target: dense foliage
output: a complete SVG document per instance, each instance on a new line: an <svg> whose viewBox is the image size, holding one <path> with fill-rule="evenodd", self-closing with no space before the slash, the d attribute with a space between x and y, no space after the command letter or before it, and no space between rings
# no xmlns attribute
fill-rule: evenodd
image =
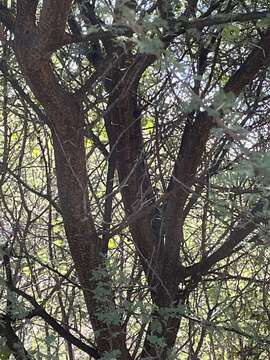
<svg viewBox="0 0 270 360"><path fill-rule="evenodd" d="M191 359L270 359L269 235L270 154L269 150L270 22L269 2L261 0L138 0L1 0L0 5L0 122L0 186L0 359Z"/></svg>

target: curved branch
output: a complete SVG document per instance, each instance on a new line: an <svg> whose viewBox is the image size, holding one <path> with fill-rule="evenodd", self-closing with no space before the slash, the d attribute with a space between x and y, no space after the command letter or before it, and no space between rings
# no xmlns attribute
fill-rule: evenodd
<svg viewBox="0 0 270 360"><path fill-rule="evenodd" d="M175 197L170 197L167 209L167 216L172 223L176 223L176 218L184 206L189 193L186 189L190 188L194 181L197 168L200 164L203 153L204 153L206 144L209 138L211 129L218 126L214 118L206 112L199 112L194 123L188 121L186 125L182 139L180 148L168 190L174 192ZM231 77L223 89L225 93L232 93L236 98L240 94L244 87L250 83L261 70L270 66L270 29L268 29L259 43L250 54L241 66Z"/></svg>
<svg viewBox="0 0 270 360"><path fill-rule="evenodd" d="M69 342L95 359L99 359L100 355L96 349L84 343L73 335L60 324L39 304L36 301L33 297L29 295L12 285L8 284L6 285L14 292L28 301L36 310L38 315L43 318L43 320L47 323L62 337Z"/></svg>

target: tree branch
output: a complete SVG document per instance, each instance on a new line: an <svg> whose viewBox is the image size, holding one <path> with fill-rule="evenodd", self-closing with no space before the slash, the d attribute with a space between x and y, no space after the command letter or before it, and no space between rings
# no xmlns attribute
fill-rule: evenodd
<svg viewBox="0 0 270 360"><path fill-rule="evenodd" d="M39 0L19 0L21 1L17 1L17 14L16 18L15 25L18 31L22 31L26 33L34 30L36 26L35 24L36 18L36 12L38 1Z"/></svg>
<svg viewBox="0 0 270 360"><path fill-rule="evenodd" d="M170 198L169 201L174 203L174 205L169 204L167 212L175 219L179 213L178 209L182 209L189 194L187 190L193 183L195 174L203 154L212 128L218 125L213 117L206 112L199 112L194 123L189 118L185 127L177 160L175 164L173 175L170 182L168 190L174 192L175 196ZM250 54L241 66L231 77L223 89L225 93L232 93L236 98L240 94L244 87L252 81L260 71L270 65L270 29L268 29L259 43Z"/></svg>
<svg viewBox="0 0 270 360"><path fill-rule="evenodd" d="M194 28L198 29L202 29L206 27L217 25L222 25L230 23L239 22L239 23L252 21L264 19L270 16L270 11L260 11L262 12L243 13L231 14L233 13L223 14L219 14L214 16L210 16L205 18L201 18L187 21L187 20L180 18L177 21L175 25L179 30L178 31L182 28L186 29L190 29Z"/></svg>
<svg viewBox="0 0 270 360"><path fill-rule="evenodd" d="M1 1L0 4L0 22L6 26L8 30L12 31L12 32L14 31L15 21L15 17L12 13Z"/></svg>
<svg viewBox="0 0 270 360"><path fill-rule="evenodd" d="M12 355L14 355L15 359L18 360L29 360L34 358L29 354L16 334L11 325L11 321L9 317L4 315L0 315L0 336L5 338L7 347Z"/></svg>
<svg viewBox="0 0 270 360"><path fill-rule="evenodd" d="M40 317L42 317L44 321L48 323L59 335L69 342L95 359L99 359L100 355L96 349L84 343L73 335L60 324L48 313L46 311L42 306L38 304L34 298L21 290L12 285L8 284L6 285L14 292L28 301L35 309Z"/></svg>
<svg viewBox="0 0 270 360"><path fill-rule="evenodd" d="M72 2L72 0L44 0L40 16L39 26L38 24L41 45L44 50L50 50L55 48L55 44L60 44L65 36L65 29L66 23Z"/></svg>
<svg viewBox="0 0 270 360"><path fill-rule="evenodd" d="M191 266L186 269L186 275L194 277L198 276L200 277L206 274L209 270L211 268L220 261L228 257L233 254L235 247L241 243L244 239L254 231L259 223L265 221L265 218L263 214L263 209L264 203L261 199L254 208L251 213L251 218L247 220L246 218L241 219L234 229L231 233L229 237L219 248L206 258L198 263Z"/></svg>

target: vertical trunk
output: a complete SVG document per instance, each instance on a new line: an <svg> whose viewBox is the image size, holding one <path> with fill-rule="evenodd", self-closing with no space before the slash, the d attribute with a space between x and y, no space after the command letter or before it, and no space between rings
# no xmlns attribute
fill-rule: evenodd
<svg viewBox="0 0 270 360"><path fill-rule="evenodd" d="M114 306L105 265L104 265L101 254L101 244L96 232L93 220L90 213L87 184L86 162L84 144L81 126L74 127L73 124L77 124L81 124L80 118L81 114L79 110L75 108L70 110L67 105L66 110L68 114L71 110L74 117L77 112L78 119L71 124L65 123L60 118L53 121L54 124L62 124L54 127L53 136L55 154L57 179L62 212L68 242L81 285L83 289L87 307L100 351L109 351L117 349L122 351L122 359L128 359L129 355L125 347L125 338L119 326L107 324L98 320L98 313L102 312L102 307L116 311ZM101 281L108 291L107 297L104 301L96 300L95 292L99 284L93 277L96 270L102 270L104 274ZM66 104L70 104L71 101L67 99Z"/></svg>
<svg viewBox="0 0 270 360"><path fill-rule="evenodd" d="M101 253L101 243L96 232L94 222L91 216L87 184L86 158L83 134L84 120L81 106L59 83L53 72L49 59L43 58L35 48L29 52L29 43L26 49L23 41L19 42L20 36L18 35L16 46L16 55L22 70L34 94L42 104L49 119L49 125L52 132L59 197L66 234L71 253L82 289L93 329L98 349L100 354L114 350L121 351L120 359L125 360L130 358L125 342L125 335L122 330L120 324L115 325L99 320L98 315L105 310L116 311L109 279ZM97 289L100 284L94 277L97 270L103 272L102 283L108 292L104 299L97 299Z"/></svg>
<svg viewBox="0 0 270 360"><path fill-rule="evenodd" d="M177 271L179 251L173 258L167 257L165 264L164 239L156 237L151 224L154 211L148 210L144 216L130 225L130 231L140 257L148 283L153 302L159 309L152 314L152 320L149 326L141 358L166 359L169 350L174 346L181 319L172 315L167 317L168 309L175 307L179 300L178 295L179 275ZM151 184L144 153L140 114L138 112L136 100L136 89L135 85L129 92L124 90L130 88L130 84L121 84L117 90L117 82L114 82L113 96L111 96L108 105L108 114L105 121L111 147L111 151L115 157L117 170L121 187L122 198L127 216L139 209L145 209L153 207L155 200ZM155 337L164 343L164 347L158 345L151 341ZM119 101L122 92L126 94L123 100ZM156 330L157 322L160 330Z"/></svg>

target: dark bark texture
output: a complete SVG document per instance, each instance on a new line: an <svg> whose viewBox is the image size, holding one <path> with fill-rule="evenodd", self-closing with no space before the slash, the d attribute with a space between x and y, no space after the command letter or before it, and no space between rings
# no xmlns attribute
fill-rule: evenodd
<svg viewBox="0 0 270 360"><path fill-rule="evenodd" d="M154 345L146 335L140 358L167 359L168 353L174 346L180 324L180 316L162 317L162 310L183 303L188 294L188 289L219 261L230 254L236 246L255 229L256 223L244 219L239 221L226 240L220 247L190 268L183 265L181 255L181 245L184 240L183 229L185 218L184 213L191 188L196 182L196 174L205 153L211 130L222 122L222 113L216 118L206 111L197 111L186 116L182 137L179 141L179 149L162 208L163 220L158 230L163 236L158 237L152 226L153 210L158 200L152 187L148 165L146 161L138 96L138 88L143 72L157 60L155 55L135 53L134 46L128 42L125 49L116 44L113 33L108 31L102 38L105 57L91 61L97 74L111 57L104 84L108 97L104 119L109 141L112 170L107 182L114 179L114 165L118 176L124 208L127 217L142 212L143 216L136 219L128 226L147 280L155 309L146 334L162 337L165 342L164 348ZM125 360L131 359L126 342L126 335L121 324L109 325L99 319L97 315L104 304L115 310L113 291L102 303L93 295L99 283L92 274L101 269L105 272L103 282L111 289L104 260L108 247L108 238L99 236L91 212L88 189L87 161L84 143L84 131L85 125L82 98L90 89L84 88L85 94L69 92L55 74L51 58L53 52L69 41L84 41L66 33L67 22L72 4L72 0L44 0L37 20L38 1L20 0L17 4L17 11L15 16L0 3L0 20L14 35L13 46L20 69L31 90L44 109L48 125L52 133L59 199L67 239L94 332L98 356L114 350L119 350L121 354L119 358ZM245 86L250 84L254 78L270 65L270 32L268 29L240 67L230 78L224 87L224 92L239 96ZM169 22L168 33L164 38L164 48L191 26L199 28L218 23L214 18L187 23L189 16L194 16L197 1L189 1L185 13L185 23L173 18L172 10L166 1L158 1L157 5L162 19ZM26 351L20 343L8 319L4 319L0 331L7 339L7 344L17 359L26 359ZM187 292L180 292L179 285L187 284ZM100 24L95 14L90 13L93 23ZM156 321L161 324L161 332L156 332ZM14 342L21 346L14 351ZM132 36L130 28L126 36ZM100 46L98 38L95 46ZM107 211L111 208L108 202Z"/></svg>

